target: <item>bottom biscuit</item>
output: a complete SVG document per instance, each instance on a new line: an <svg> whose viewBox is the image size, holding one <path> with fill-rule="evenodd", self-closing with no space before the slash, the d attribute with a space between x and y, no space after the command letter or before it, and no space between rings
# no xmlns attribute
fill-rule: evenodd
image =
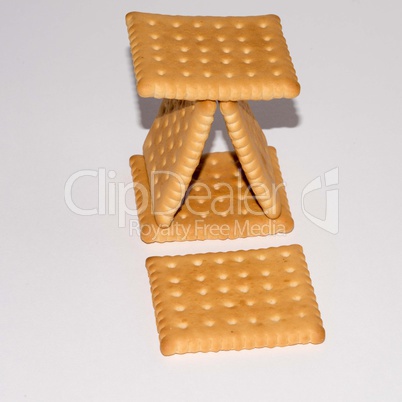
<svg viewBox="0 0 402 402"><path fill-rule="evenodd" d="M293 230L294 224L290 211L286 193L276 154L275 148L268 147L271 158L273 163L276 183L280 183L276 189L282 205L281 215L276 219L270 219L265 215L252 192L235 153L231 152L222 152L203 155L199 165L195 172L181 207L176 214L172 223L167 229L157 225L152 209L152 194L149 183L143 156L137 155L130 158L139 222L139 230L141 238L145 243L175 241L218 239L231 239L282 233L287 233Z"/></svg>
<svg viewBox="0 0 402 402"><path fill-rule="evenodd" d="M151 257L147 259L146 264L150 280L153 302L160 341L161 351L164 355L227 350L236 350L324 342L325 334L302 248L298 245L293 245L275 248L241 251L200 254L177 256Z"/></svg>

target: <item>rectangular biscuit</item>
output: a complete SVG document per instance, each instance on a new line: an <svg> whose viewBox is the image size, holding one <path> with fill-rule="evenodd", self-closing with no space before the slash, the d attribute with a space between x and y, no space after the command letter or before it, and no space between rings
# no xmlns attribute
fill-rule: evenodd
<svg viewBox="0 0 402 402"><path fill-rule="evenodd" d="M199 163L205 143L208 137L216 108L216 101L193 101L171 100L163 99L158 114L145 140L143 147L143 153L151 190L153 214L158 225L166 227L170 225L174 216L181 204L194 172Z"/></svg>
<svg viewBox="0 0 402 402"><path fill-rule="evenodd" d="M179 354L191 352L205 352L227 350L236 350L324 342L325 334L302 248L299 244L275 248L241 251L186 255L180 256L149 257L146 261L160 342L161 352L165 355Z"/></svg>
<svg viewBox="0 0 402 402"><path fill-rule="evenodd" d="M279 218L281 211L281 201L277 191L277 186L275 179L274 168L268 150L268 146L266 138L255 118L247 101L240 101L238 102L220 102L220 109L224 118L228 133L230 137L237 155L250 185L257 200L267 217L274 219Z"/></svg>
<svg viewBox="0 0 402 402"><path fill-rule="evenodd" d="M148 97L193 100L269 100L275 98L293 98L299 94L300 88L283 33L279 17L271 15L236 17L198 16L178 16L134 12L127 14L126 20L139 96Z"/></svg>
<svg viewBox="0 0 402 402"><path fill-rule="evenodd" d="M265 215L252 192L235 153L227 152L212 153L203 155L190 183L185 199L168 228L161 228L156 222L152 210L152 198L145 164L143 156L137 155L130 158L130 164L132 171L141 239L146 243L174 241L217 239L231 239L254 236L265 236L270 234L287 233L293 230L294 224L290 211L286 193L275 150L272 146L267 148L274 168L275 181L278 187L278 192L282 205L281 215L276 219L270 219Z"/></svg>

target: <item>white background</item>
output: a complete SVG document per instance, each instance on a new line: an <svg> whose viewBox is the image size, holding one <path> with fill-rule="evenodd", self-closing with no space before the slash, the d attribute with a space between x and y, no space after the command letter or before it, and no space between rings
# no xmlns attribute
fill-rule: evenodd
<svg viewBox="0 0 402 402"><path fill-rule="evenodd" d="M1 185L0 326L0 400L5 402L104 401L295 401L402 401L401 246L401 220L402 72L400 4L396 1L340 0L332 3L314 0L224 2L220 1L37 1L2 2L0 6L0 142ZM119 227L117 214L80 216L69 210L64 199L64 187L69 177L77 171L105 169L112 177L106 179L107 188L131 183L128 159L132 154L141 153L142 144L158 107L158 100L140 100L136 94L124 15L132 10L186 15L254 15L272 13L279 15L301 86L301 95L293 101L252 102L252 107L271 145L276 146L296 229L290 235L221 241L171 243L147 245L129 231L130 215L126 219L126 227ZM146 256L268 247L294 243L303 245L327 334L324 344L164 357L160 353L144 261ZM310 182L333 168L339 168L339 234L330 234L311 222L302 211L302 190ZM81 208L98 208L98 178L88 176L75 181L72 200ZM306 210L324 219L326 193L324 189L306 195ZM207 149L214 151L228 149L222 122L218 117ZM132 191L127 191L127 205L134 207Z"/></svg>

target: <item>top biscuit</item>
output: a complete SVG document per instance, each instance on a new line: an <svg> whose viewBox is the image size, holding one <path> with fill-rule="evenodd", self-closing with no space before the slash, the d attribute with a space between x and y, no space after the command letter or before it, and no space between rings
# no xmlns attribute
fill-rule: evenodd
<svg viewBox="0 0 402 402"><path fill-rule="evenodd" d="M229 17L175 16L133 12L126 15L126 20L130 41L138 92L140 96L145 97L191 100L218 100L225 101L248 100L269 100L275 98L293 98L299 94L300 88L282 30L279 17L271 15L244 17Z"/></svg>

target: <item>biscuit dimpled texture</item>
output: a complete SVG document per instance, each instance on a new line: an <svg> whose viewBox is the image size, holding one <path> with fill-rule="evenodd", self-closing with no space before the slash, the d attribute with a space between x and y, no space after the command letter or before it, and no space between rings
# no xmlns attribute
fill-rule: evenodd
<svg viewBox="0 0 402 402"><path fill-rule="evenodd" d="M281 200L282 211L279 217L275 219L270 219L265 215L251 190L247 179L242 170L241 165L235 153L229 152L217 152L203 155L190 183L187 194L183 203L175 215L171 224L168 228L162 228L157 224L152 210L151 193L144 159L143 155L135 155L130 158L139 222L139 234L145 243L159 242L216 239L231 239L254 236L263 236L279 233L287 233L293 230L294 224L289 207L285 188L282 184L278 189L278 196ZM274 170L275 183L283 183L275 148L267 147Z"/></svg>
<svg viewBox="0 0 402 402"><path fill-rule="evenodd" d="M216 101L185 101L164 99L161 104L159 112L144 142L143 153L151 190L151 203L156 222L161 226L168 227L171 223L175 214L179 208L194 172L199 163L206 140L209 134L216 107Z"/></svg>
<svg viewBox="0 0 402 402"><path fill-rule="evenodd" d="M139 96L146 97L192 100L268 100L276 98L293 98L299 94L300 88L283 33L279 17L272 15L245 17L230 17L176 16L134 12L127 14L126 18Z"/></svg>
<svg viewBox="0 0 402 402"><path fill-rule="evenodd" d="M265 135L256 120L246 100L237 102L220 102L220 109L224 118L228 132L240 162L258 202L267 216L272 219L278 218L281 212L281 204L278 192L278 186L282 186L282 183L276 183L274 175L274 170L268 149Z"/></svg>
<svg viewBox="0 0 402 402"><path fill-rule="evenodd" d="M236 350L324 342L325 334L306 262L301 245L290 245L276 248L242 251L159 257L151 257L147 259L146 264L150 280L152 296L160 342L161 352L165 355L226 350Z"/></svg>

